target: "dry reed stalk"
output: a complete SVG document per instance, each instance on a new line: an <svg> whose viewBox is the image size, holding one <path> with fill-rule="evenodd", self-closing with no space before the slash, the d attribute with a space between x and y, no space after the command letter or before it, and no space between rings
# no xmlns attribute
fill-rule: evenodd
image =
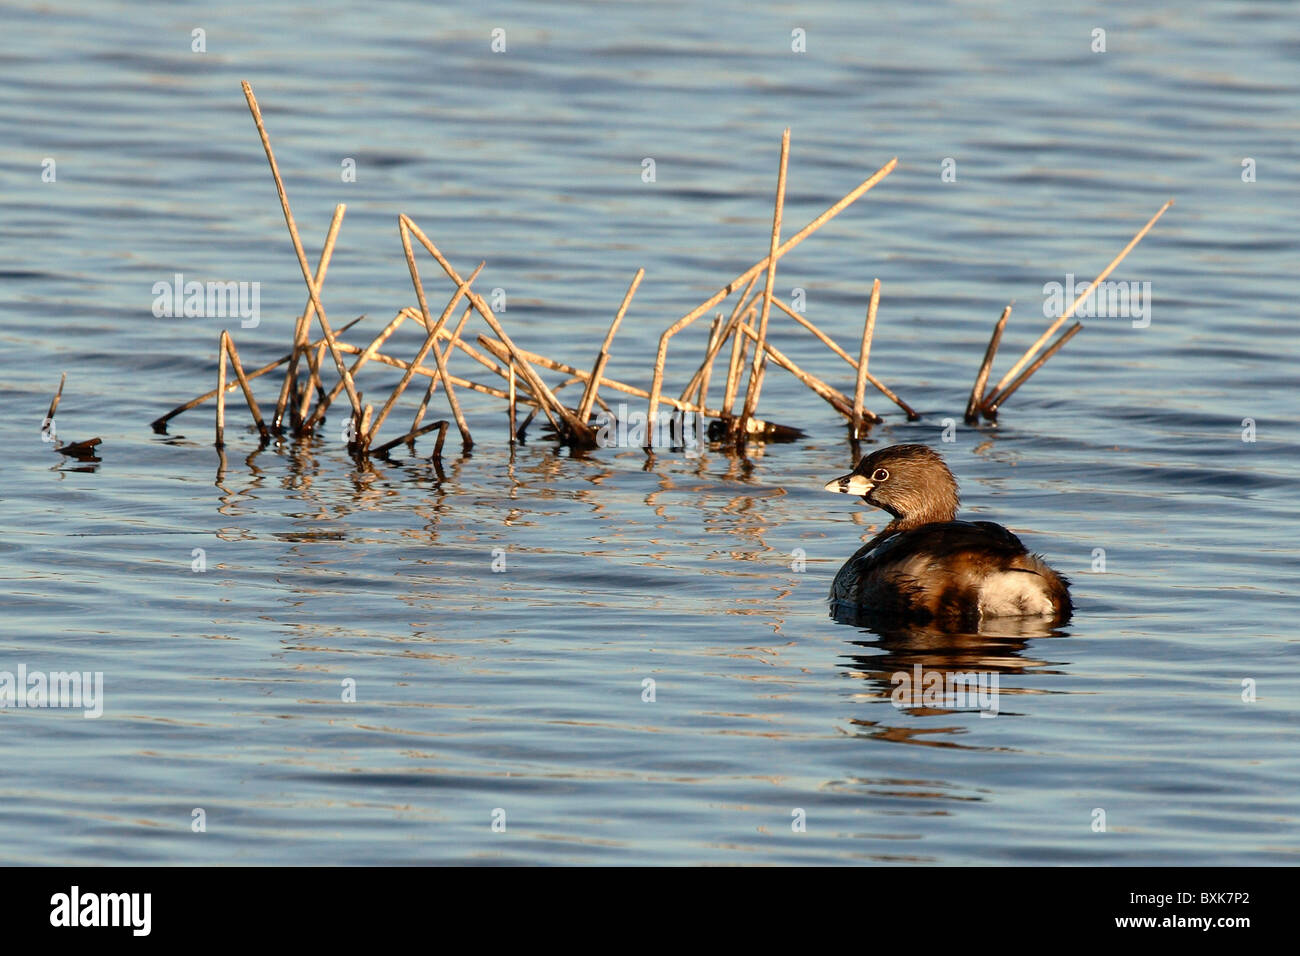
<svg viewBox="0 0 1300 956"><path fill-rule="evenodd" d="M219 335L218 380L216 416L215 437L215 445L219 448L224 447L224 429L227 355L226 344L228 334L224 329Z"/></svg>
<svg viewBox="0 0 1300 956"><path fill-rule="evenodd" d="M1174 200L1170 198L1150 219L1111 262L1056 320L1039 337L993 388L992 392L996 395L1004 390L1008 384L1032 358L1035 354L1075 312L1077 308L1093 291L1122 261L1150 230L1167 209L1173 205Z"/></svg>
<svg viewBox="0 0 1300 956"><path fill-rule="evenodd" d="M729 296L743 283L756 276L768 267L770 256L747 269L712 296L689 312L661 335L656 365L656 378L652 383L649 407L649 420L653 421L660 401L662 385L662 370L665 362L668 342L672 337ZM784 242L776 252L776 258L783 256L815 232L876 185L896 168L898 161L895 157L818 216L792 237Z"/></svg>
<svg viewBox="0 0 1300 956"><path fill-rule="evenodd" d="M278 433L282 430L282 421L291 388L296 377L300 358L307 342L311 319L315 315L309 299L295 324L293 357L289 363L277 402L271 427ZM315 277L318 290L323 285L332 257L337 236L346 208L345 204L337 204L318 262ZM319 384L318 380L308 385Z"/></svg>
<svg viewBox="0 0 1300 956"><path fill-rule="evenodd" d="M714 359L734 329L728 326L719 311L710 327L709 335L701 362L679 397L682 401L691 401L699 394L702 384L711 378Z"/></svg>
<svg viewBox="0 0 1300 956"><path fill-rule="evenodd" d="M289 376L289 393L287 397L287 407L290 419L290 428L293 434L297 435L302 433L302 419L299 413L299 403L301 399L301 391L296 375Z"/></svg>
<svg viewBox="0 0 1300 956"><path fill-rule="evenodd" d="M487 304L471 290L470 299L490 326L508 346L507 351L533 392L535 399L558 432L560 427L553 414L553 410L564 418L572 415L554 395L527 362L523 360ZM407 225L453 281L460 281L458 274L428 237L407 216Z"/></svg>
<svg viewBox="0 0 1300 956"><path fill-rule="evenodd" d="M777 262L777 251L780 247L780 236L782 223L790 138L790 131L788 127L783 133L777 186L764 291L759 319L758 340L741 418L741 431L744 432L744 423L755 413L760 395L767 357L767 352L762 346L766 344L768 324Z"/></svg>
<svg viewBox="0 0 1300 956"><path fill-rule="evenodd" d="M470 291L469 286L484 268L486 262L481 262L468 279L458 282L455 292L436 322L431 317L421 278L415 260L406 218L399 218L399 229L404 253L417 298L423 322L427 331L425 340L409 368L391 394L376 418L374 426L367 434L367 444L371 441L414 374L413 367L421 364L431 350L434 354L436 366L444 384L444 391L462 437L464 448L469 450L473 443L447 371L445 357L437 344L437 335L462 298Z"/></svg>
<svg viewBox="0 0 1300 956"><path fill-rule="evenodd" d="M454 346L460 341L460 337L468 320L474 311L472 303L467 305L460 318L455 329L450 334L450 346ZM447 336L445 327L439 331L439 336Z"/></svg>
<svg viewBox="0 0 1300 956"><path fill-rule="evenodd" d="M443 380L445 393L462 437L462 448L467 451L473 447L473 442L459 403L452 390L455 381L447 369L447 360L451 352L443 353L436 340L439 332L446 331L439 329L432 336L432 350L439 373L438 377L430 379L426 392L425 401L430 400L439 379ZM423 409L416 411L422 417Z"/></svg>
<svg viewBox="0 0 1300 956"><path fill-rule="evenodd" d="M393 448L406 442L413 442L417 438L435 429L442 429L443 435L450 424L444 420L439 420L420 427L413 428L401 437L391 440L369 450L371 455L384 455ZM441 447L441 439L438 445L439 450Z"/></svg>
<svg viewBox="0 0 1300 956"><path fill-rule="evenodd" d="M857 372L859 362L808 319L795 311L778 297L773 297L773 304L793 318L848 364ZM905 412L909 420L916 420L920 417L917 412L868 370L866 374L866 380Z"/></svg>
<svg viewBox="0 0 1300 956"><path fill-rule="evenodd" d="M152 422L150 426L156 430L162 427L169 421L185 411L190 410L217 396L217 390L212 390L178 406ZM288 353L280 358L246 375L249 380L265 375L281 365L291 361L293 353ZM360 316L339 329L337 334L340 335L362 320L366 316ZM232 382L227 387L228 391L240 386L237 382Z"/></svg>
<svg viewBox="0 0 1300 956"><path fill-rule="evenodd" d="M509 352L501 343L479 335L479 340L484 343L491 342L494 354L499 354L507 365L499 365L469 344L458 338L453 343L468 355L507 381L516 376L513 369ZM553 389L556 393L566 385L589 380L582 371L576 371L572 378ZM524 356L541 358L545 363L550 363L558 370L568 369L573 367L560 365L526 350L520 350ZM525 401L531 404L539 404L526 388L522 392ZM610 411L609 405L597 394L594 402L606 411ZM450 338L450 334L445 329L440 332L441 337ZM601 382L608 384L614 380L602 378Z"/></svg>
<svg viewBox="0 0 1300 956"><path fill-rule="evenodd" d="M463 340L457 340L456 346L485 367L492 371L504 380L509 378L510 372L506 365L499 364ZM504 361L508 364L512 364L507 350ZM523 391L527 392L526 386Z"/></svg>
<svg viewBox="0 0 1300 956"><path fill-rule="evenodd" d="M333 344L334 336L330 328L325 311L320 300L319 290L312 273L292 213L258 104L251 87L247 81L242 81L242 87L265 151L273 176L285 219L308 292L325 340L335 361L337 372L344 382L355 418L359 418L361 411L360 401L354 384L338 350Z"/></svg>
<svg viewBox="0 0 1300 956"><path fill-rule="evenodd" d="M512 360L509 365L508 388L508 416L510 432L510 444L515 444L517 440L516 413L516 370Z"/></svg>
<svg viewBox="0 0 1300 956"><path fill-rule="evenodd" d="M446 357L437 342L438 335L462 298L468 293L472 284L486 264L482 262L464 282L458 282L456 290L436 322L431 325L431 319L421 280L410 241L409 219L399 216L399 232L401 236L404 252L415 289L423 323L428 332L427 341L434 355L436 365L444 384L444 390L452 413L462 437L462 448L467 451L473 447L473 441L453 388L447 368ZM430 395L435 381L430 381ZM464 318L459 325L463 328ZM413 364L419 364L421 357Z"/></svg>
<svg viewBox="0 0 1300 956"><path fill-rule="evenodd" d="M522 442L522 437L533 420L536 416L537 412L543 406L534 406L524 420L519 426L517 434Z"/></svg>
<svg viewBox="0 0 1300 956"><path fill-rule="evenodd" d="M301 395L299 411L301 416L307 419L307 431L323 417L332 400L328 396L319 377L319 371L323 364L327 345L323 338L307 356L306 362L308 369L308 386ZM307 410L313 395L317 396L317 407L308 415ZM338 385L342 385L341 378ZM311 387L314 382L316 387Z"/></svg>
<svg viewBox="0 0 1300 956"><path fill-rule="evenodd" d="M722 318L720 312L711 326L709 343L706 349L706 355L715 355L721 344L721 333ZM712 362L710 361L704 366L704 372L699 384L698 395L696 399L698 405L704 407L707 403L707 392L712 372Z"/></svg>
<svg viewBox="0 0 1300 956"><path fill-rule="evenodd" d="M585 380L584 393L579 402L579 406L576 412L582 420L589 421L591 414L591 407L599 398L597 392L598 384L602 379L610 357L608 351L602 351L598 356L592 372Z"/></svg>
<svg viewBox="0 0 1300 956"><path fill-rule="evenodd" d="M441 462L442 452L449 425L446 421L441 421L438 435L433 452L429 459L436 462ZM439 475L441 479L441 473L439 470Z"/></svg>
<svg viewBox="0 0 1300 956"><path fill-rule="evenodd" d="M536 377L536 372L527 364L527 360L523 357L526 353L521 350L512 351L499 341L489 339L483 335L479 335L476 340L504 362L508 362L512 370L516 367L516 362L520 362L519 369L526 367ZM540 399L534 393L534 401L537 407L542 410L555 430L560 433L561 425L552 412L552 406L548 400ZM534 416L531 413L520 428L525 430ZM555 399L552 392L550 398Z"/></svg>
<svg viewBox="0 0 1300 956"><path fill-rule="evenodd" d="M472 304L467 307L467 312L463 313L455 331L447 330L445 324L437 330L439 337L451 340L461 332L469 313L473 312ZM409 307L404 307L398 314L419 324L427 333L430 329L426 326L424 317L417 308ZM452 343L459 346L463 343L457 341ZM429 323L436 325L436 321Z"/></svg>
<svg viewBox="0 0 1300 956"><path fill-rule="evenodd" d="M374 361L402 370L413 369L414 374L432 378L440 377L438 370L421 365L417 366L409 362L381 353L376 353L370 358ZM508 398L504 391L461 378L455 375L449 375L450 380L458 388L466 388L503 399ZM350 354L360 354L362 348L348 343L340 343L339 348L344 352ZM532 403L531 396L527 396L527 402Z"/></svg>
<svg viewBox="0 0 1300 956"><path fill-rule="evenodd" d="M405 310L398 312L390 322L376 334L368 346L360 352L350 369L354 381L360 369L372 359L375 354L408 316ZM304 424L304 431L310 432L316 427L343 388L341 380L323 397Z"/></svg>
<svg viewBox="0 0 1300 956"><path fill-rule="evenodd" d="M518 370L529 384L534 396L553 420L552 411L560 416L568 427L571 438L582 445L591 446L595 444L595 432L584 422L580 421L574 413L559 401L532 367L519 356L519 352L486 302L472 290L467 293L472 302L501 342L505 344L518 365ZM453 281L460 285L461 281L455 270L433 243L409 217L403 217L412 233L430 253ZM564 433L557 425L557 431Z"/></svg>
<svg viewBox="0 0 1300 956"><path fill-rule="evenodd" d="M50 434L52 440L57 439L57 427L53 424L56 411L59 404L66 380L66 372L62 372L60 383L53 397L42 425L41 430L42 435Z"/></svg>
<svg viewBox="0 0 1300 956"><path fill-rule="evenodd" d="M729 424L732 419L734 404L749 346L748 338L739 333L740 324L734 333L732 351L724 394L723 417ZM742 325L756 315L756 307L751 306L744 314L740 321Z"/></svg>
<svg viewBox="0 0 1300 956"><path fill-rule="evenodd" d="M591 373L525 350L519 350L519 354L528 361L534 364L569 375L578 380L587 381ZM600 382L601 387L618 391L640 398L648 398L648 391L603 376ZM720 417L720 412L704 409L693 403L667 397L663 397L661 402L679 410L703 413L713 417ZM479 342L495 354L500 354L505 361L508 352L503 344L479 335Z"/></svg>
<svg viewBox="0 0 1300 956"><path fill-rule="evenodd" d="M1006 324L1012 309L1012 302L1004 310L996 323L972 388L964 416L965 423L972 426L978 422L980 409L983 404L984 390Z"/></svg>
<svg viewBox="0 0 1300 956"><path fill-rule="evenodd" d="M553 390L556 394L567 387L577 384L583 384L584 386L590 381L590 373L582 372L567 379L557 385ZM606 411L610 411L608 404L598 395L596 397L596 404Z"/></svg>
<svg viewBox="0 0 1300 956"><path fill-rule="evenodd" d="M459 339L468 320L475 310L471 304L467 305L452 335L452 344L454 345Z"/></svg>
<svg viewBox="0 0 1300 956"><path fill-rule="evenodd" d="M874 280L862 336L858 363L853 406L853 419L851 424L855 438L864 437L863 425L864 397L870 348L873 335L880 295L881 282L878 278Z"/></svg>
<svg viewBox="0 0 1300 956"><path fill-rule="evenodd" d="M582 375L573 377L560 384L555 390L557 393L565 387L571 384L581 384L585 387L589 381L590 373L585 373ZM609 405L602 396L597 395L595 399L595 405L603 411L607 413L613 414Z"/></svg>
<svg viewBox="0 0 1300 956"><path fill-rule="evenodd" d="M270 439L270 435L264 422L258 405L255 399L248 379L245 375L232 337L228 333L225 337L225 349L228 354L231 367L242 390L259 433L260 439L264 442Z"/></svg>
<svg viewBox="0 0 1300 956"><path fill-rule="evenodd" d="M418 408L411 427L411 432L419 429L437 384L438 379L430 378L426 391ZM455 329L451 334L452 345L457 342L469 317L473 311L472 304L465 309ZM438 331L441 336L447 334L445 328Z"/></svg>
<svg viewBox="0 0 1300 956"><path fill-rule="evenodd" d="M684 402L697 389L706 365L711 366L722 346L728 339L743 338L743 336L736 336L736 328L744 315L762 293L762 289L755 292L752 298L748 298L753 285L757 282L758 275L756 272L738 298L731 314L724 325L722 333L715 350L707 353L680 396Z"/></svg>
<svg viewBox="0 0 1300 956"><path fill-rule="evenodd" d="M760 344L776 363L782 366L800 381L825 400L852 423L854 413L852 400L835 389L801 368L770 343L765 341ZM756 349L761 341L757 331L747 325L741 325L741 331L756 343ZM873 413L864 411L864 416L869 416ZM873 416L876 422L881 420Z"/></svg>
<svg viewBox="0 0 1300 956"><path fill-rule="evenodd" d="M374 409L372 404L366 404L363 411L357 431L357 436L356 443L363 442L363 436L370 436L370 423L372 419ZM369 448L368 437L364 439L365 443L364 447Z"/></svg>
<svg viewBox="0 0 1300 956"><path fill-rule="evenodd" d="M517 354L527 362L569 375L570 379L555 388L557 392L566 385L578 382L588 382L591 376L589 372L524 349L517 349ZM480 334L476 340L504 362L509 362L513 356L503 343ZM599 384L606 387L635 393L641 390L609 378L601 377ZM641 398L647 393L642 392Z"/></svg>
<svg viewBox="0 0 1300 956"><path fill-rule="evenodd" d="M722 334L713 353L706 353L704 360L696 370L680 397L685 401L697 389L706 365L711 365L722 346L728 339L745 338L736 334L737 326L762 294L762 289L756 290L750 298L749 291L758 278L756 274L737 300L735 307L723 327ZM774 294L772 300L775 305L778 300Z"/></svg>
<svg viewBox="0 0 1300 956"><path fill-rule="evenodd" d="M508 377L509 373L506 367L497 363L457 336L454 336L444 328L439 333L440 338L444 338L457 348L499 376L504 379Z"/></svg>
<svg viewBox="0 0 1300 956"><path fill-rule="evenodd" d="M591 413L591 409L596 399L599 383L609 359L609 350L614 337L635 293L645 274L645 270L639 267L608 330L576 411L577 418L586 423Z"/></svg>
<svg viewBox="0 0 1300 956"><path fill-rule="evenodd" d="M370 443L400 396L416 373L416 368L420 366L431 350L436 349L436 340L437 334L436 329L426 335L425 340L412 362L408 366L398 384L394 388L375 419L372 427L366 431L365 444ZM448 381L448 374L445 367L445 361L439 352L435 352L435 360L437 367L437 375L443 378L446 393L459 419L459 406L454 399L454 393ZM427 306L423 302L423 294L422 289L419 294L422 302L422 307L427 311ZM468 431L462 427L462 434L468 441Z"/></svg>
<svg viewBox="0 0 1300 956"><path fill-rule="evenodd" d="M724 393L722 409L724 418L730 421L734 404L735 390L738 383L738 373L743 364L748 346L748 339L737 331L732 337L732 347L727 376L724 386Z"/></svg>
<svg viewBox="0 0 1300 956"><path fill-rule="evenodd" d="M422 421L437 385L438 378L430 377L424 394L413 418L409 431L414 431L420 428Z"/></svg>
<svg viewBox="0 0 1300 956"><path fill-rule="evenodd" d="M503 378L507 377L507 371L462 340L461 335L468 319L476 309L471 302L462 314L455 330L449 332L445 326L438 330L438 336L448 340L449 346L458 348L477 361ZM418 311L409 308L404 310L417 321L424 325L424 320ZM436 381L432 385L436 388ZM450 350L446 354L450 356Z"/></svg>
<svg viewBox="0 0 1300 956"><path fill-rule="evenodd" d="M982 411L986 418L991 421L996 420L998 409L1026 380L1083 328L1082 324L1076 321L1068 330L1018 377L1004 389L994 394L983 406Z"/></svg>

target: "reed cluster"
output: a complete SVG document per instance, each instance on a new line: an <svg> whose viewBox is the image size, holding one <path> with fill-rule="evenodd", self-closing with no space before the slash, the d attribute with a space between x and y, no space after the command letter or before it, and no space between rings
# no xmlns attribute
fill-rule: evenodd
<svg viewBox="0 0 1300 956"><path fill-rule="evenodd" d="M240 388L262 442L281 435L307 436L319 429L333 403L346 394L348 449L355 456L382 455L436 429L435 459L440 457L450 421L423 422L439 389L466 450L474 445L457 393L467 391L493 396L504 402L510 443L516 442L540 411L561 443L589 448L599 443L593 417L596 406L612 415L600 389L646 400L651 437L662 415L700 415L713 420L709 438L720 441L777 440L801 435L800 430L760 418L760 401L768 365L780 366L832 407L845 420L851 438L860 438L882 418L865 404L868 383L913 421L921 416L867 368L880 300L881 280L874 281L856 357L775 293L779 260L895 171L898 161L893 158L801 229L782 238L790 133L783 132L767 254L661 332L647 388L610 378L606 372L614 341L646 272L637 269L592 362L580 367L519 346L473 285L485 263L462 276L428 235L408 215L399 215L398 232L417 305L404 307L363 345L344 338L365 316L334 329L327 315L321 294L346 206L337 205L314 271L308 261L256 97L246 81L243 90L265 153L307 291L306 303L295 323L290 349L274 362L246 372L232 336L224 330L219 336L216 387L168 412L152 423L161 432L176 415L216 399L215 443L224 445L226 394ZM1160 212L992 389L985 387L1010 306L996 325L967 408L967 422L995 418L998 408L1081 327L1077 322L1041 355L1035 355L1095 285L1103 280L1159 218ZM784 327L804 329L853 369L854 392L849 396L793 361L769 339L775 315ZM715 313L705 349L684 388L675 398L665 392L669 346L675 336L730 299L730 314ZM409 385L418 377L426 384L412 421L393 438L380 442L379 435ZM402 371L401 379L377 404L369 402L358 384L363 367L374 362ZM421 268L423 250L455 287L440 311L431 309ZM407 359L384 349L405 321L419 326L423 334L419 349ZM252 381L284 369L269 420L253 394ZM496 377L485 384L451 372L452 358L460 353ZM726 366L721 399L709 399L716 365ZM542 370L565 376L552 387L543 377ZM559 393L580 384L567 402Z"/></svg>

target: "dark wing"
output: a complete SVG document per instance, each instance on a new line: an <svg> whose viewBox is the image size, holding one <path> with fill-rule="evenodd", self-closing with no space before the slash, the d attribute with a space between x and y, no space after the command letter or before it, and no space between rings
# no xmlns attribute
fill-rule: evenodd
<svg viewBox="0 0 1300 956"><path fill-rule="evenodd" d="M885 613L929 618L967 615L978 608L978 583L989 573L1013 569L1012 564L1028 553L1016 535L996 523L955 521L930 524L875 539L863 547L838 571L830 594L834 601L870 605Z"/></svg>
<svg viewBox="0 0 1300 956"><path fill-rule="evenodd" d="M901 563L918 554L927 554L940 561L967 555L1001 563L1024 554L1027 550L1017 536L1002 526L992 522L953 521L924 525L918 528L893 534L878 543L872 542L850 560L862 560L861 571L869 572L883 565Z"/></svg>

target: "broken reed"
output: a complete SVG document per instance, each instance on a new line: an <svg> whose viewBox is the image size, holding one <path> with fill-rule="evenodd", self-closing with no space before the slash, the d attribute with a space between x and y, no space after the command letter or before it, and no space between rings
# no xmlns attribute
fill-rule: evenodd
<svg viewBox="0 0 1300 956"><path fill-rule="evenodd" d="M67 377L66 372L62 372L59 384L49 405L41 426L42 441L53 444L56 451L63 455L83 460L100 461L94 455L94 447L102 443L101 437L70 443L63 443L58 437L55 416L62 397Z"/></svg>
<svg viewBox="0 0 1300 956"><path fill-rule="evenodd" d="M463 279L430 238L406 214L398 217L398 231L418 308L404 307L364 348L341 339L363 316L334 331L328 320L320 297L346 207L337 205L314 274L310 269L259 106L249 83L241 84L263 147L307 291L306 304L294 323L291 351L276 361L245 374L234 342L224 330L219 338L218 388L180 405L153 422L159 432L173 416L217 398L216 445L224 444L225 393L239 386L263 443L273 435L308 435L318 428L334 400L345 391L350 405L349 449L354 455L384 454L437 428L439 433L433 457L439 457L449 425L444 421L422 423L439 385L466 450L474 444L455 390L464 389L504 400L513 444L540 410L563 442L576 446L595 446L597 437L589 422L595 405L610 412L599 391L604 388L647 400L648 436L654 433L660 406L718 419L721 434L733 440L801 434L797 430L760 420L756 415L769 360L805 385L845 418L851 436L857 438L883 419L864 404L868 382L914 421L920 415L867 369L880 297L880 280L873 283L857 359L774 293L778 260L888 176L899 163L895 157L785 241L781 239L789 155L789 129L783 133L767 255L660 333L648 390L606 376L613 342L645 273L637 270L587 371L518 346L473 285L484 264ZM985 386L1010 308L1003 313L987 349L967 409L967 420L996 417L997 408L1082 327L1077 323L1035 360L1039 349L1155 223L1169 202L992 389ZM773 306L811 334L855 370L851 398L794 362L767 339ZM715 317L702 358L678 399L662 394L671 339L739 290L728 318ZM379 431L416 375L429 379L413 421L399 437L376 445ZM378 407L364 405L355 378L372 361L402 371L401 379ZM430 308L412 237L431 256L455 287L452 296L436 317ZM284 364L286 368L269 426L264 420L249 383ZM408 318L423 326L423 344L408 362L381 350ZM451 358L460 352L502 379L499 388L450 373ZM726 376L719 408L708 408L708 386L717 356L726 354ZM338 380L328 391L320 378L325 353L329 352ZM467 341L466 324L476 312L491 333L473 333L476 346ZM556 396L567 385L582 383L581 395L571 408ZM563 373L569 378L552 390L537 369ZM454 330L446 325L462 299L468 303ZM522 425L516 421L520 404L531 408ZM317 340L310 336L313 319L321 331ZM342 356L356 356L349 367ZM432 353L433 368L423 364Z"/></svg>
<svg viewBox="0 0 1300 956"><path fill-rule="evenodd" d="M1084 327L1078 321L1035 359L1039 352L1057 330L1074 315L1077 309L1114 270L1148 233L1159 219L1175 202L1169 198L1098 275L1029 347L995 385L986 389L986 385L1011 309L1009 304L996 323L975 380L965 411L965 422L975 425L982 414L986 421L996 421L998 410L1020 386Z"/></svg>

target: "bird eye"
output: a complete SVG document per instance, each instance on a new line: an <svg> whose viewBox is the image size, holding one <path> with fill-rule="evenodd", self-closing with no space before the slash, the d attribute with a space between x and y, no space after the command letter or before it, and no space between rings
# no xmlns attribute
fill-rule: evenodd
<svg viewBox="0 0 1300 956"><path fill-rule="evenodd" d="M879 483L888 479L889 473L885 468L877 468L872 475L872 481Z"/></svg>

